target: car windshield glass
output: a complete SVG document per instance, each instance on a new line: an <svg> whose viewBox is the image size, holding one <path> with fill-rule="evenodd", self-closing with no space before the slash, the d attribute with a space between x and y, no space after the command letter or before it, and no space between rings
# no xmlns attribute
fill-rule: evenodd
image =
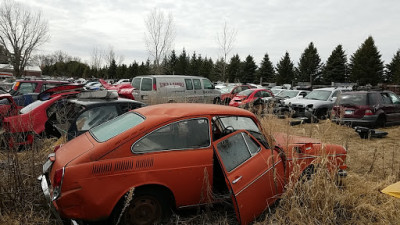
<svg viewBox="0 0 400 225"><path fill-rule="evenodd" d="M48 101L42 101L38 100L34 102L21 109L20 112L21 114L25 114L30 112L34 109L38 107Z"/></svg>
<svg viewBox="0 0 400 225"><path fill-rule="evenodd" d="M248 90L241 91L241 92L236 95L240 96L247 96L251 95L254 91L254 89L246 89Z"/></svg>
<svg viewBox="0 0 400 225"><path fill-rule="evenodd" d="M275 95L280 94L278 93L282 92L282 89L271 89L271 92Z"/></svg>
<svg viewBox="0 0 400 225"><path fill-rule="evenodd" d="M132 112L129 112L122 115L102 124L91 129L90 130L91 135L99 142L104 142L136 126L144 121L143 117L137 114Z"/></svg>
<svg viewBox="0 0 400 225"><path fill-rule="evenodd" d="M229 93L230 93L235 86L229 86L227 87L221 88L220 90L222 94Z"/></svg>
<svg viewBox="0 0 400 225"><path fill-rule="evenodd" d="M338 100L337 103L339 105L368 105L367 100L367 95L365 94L347 94L345 95L341 95Z"/></svg>
<svg viewBox="0 0 400 225"><path fill-rule="evenodd" d="M329 97L332 92L333 91L321 90L315 90L311 92L306 96L305 95L304 99L319 100L323 101L327 101Z"/></svg>
<svg viewBox="0 0 400 225"><path fill-rule="evenodd" d="M230 116L228 117L220 117L220 121L221 121L224 127L224 128L231 127L235 130L239 130L242 129L252 131L260 132L259 129L252 119L247 117Z"/></svg>
<svg viewBox="0 0 400 225"><path fill-rule="evenodd" d="M285 98L285 97L292 98L297 96L298 92L299 91L289 90L285 90L281 92L276 95L277 96Z"/></svg>

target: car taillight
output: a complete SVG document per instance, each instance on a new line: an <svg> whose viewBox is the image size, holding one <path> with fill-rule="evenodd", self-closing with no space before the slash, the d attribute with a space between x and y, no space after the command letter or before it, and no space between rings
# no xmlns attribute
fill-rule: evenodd
<svg viewBox="0 0 400 225"><path fill-rule="evenodd" d="M153 78L153 90L156 91L157 91L156 78Z"/></svg>
<svg viewBox="0 0 400 225"><path fill-rule="evenodd" d="M20 82L16 82L14 86L13 85L13 90L17 91L20 84Z"/></svg>
<svg viewBox="0 0 400 225"><path fill-rule="evenodd" d="M375 114L371 111L373 110L368 109L366 110L365 111L364 115L367 116L373 115Z"/></svg>
<svg viewBox="0 0 400 225"><path fill-rule="evenodd" d="M54 153L57 152L58 148L59 150L60 148L62 145L63 144L55 146L53 151Z"/></svg>
<svg viewBox="0 0 400 225"><path fill-rule="evenodd" d="M53 181L53 195L52 199L53 201L57 199L61 194L61 187L64 175L65 170L64 166L62 169L59 169L55 171Z"/></svg>

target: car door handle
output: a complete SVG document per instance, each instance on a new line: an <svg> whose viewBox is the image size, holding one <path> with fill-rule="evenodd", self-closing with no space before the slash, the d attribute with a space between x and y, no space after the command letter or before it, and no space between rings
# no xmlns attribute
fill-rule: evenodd
<svg viewBox="0 0 400 225"><path fill-rule="evenodd" d="M232 181L232 184L234 184L240 181L242 177L241 175L240 177L239 177Z"/></svg>

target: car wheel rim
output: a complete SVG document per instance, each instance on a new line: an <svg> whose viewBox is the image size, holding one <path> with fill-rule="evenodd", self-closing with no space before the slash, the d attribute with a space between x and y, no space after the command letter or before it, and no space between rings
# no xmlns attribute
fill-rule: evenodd
<svg viewBox="0 0 400 225"><path fill-rule="evenodd" d="M125 215L125 220L126 224L144 225L149 224L153 224L159 222L161 218L161 206L159 202L154 197L150 196L142 196L135 199L134 199Z"/></svg>

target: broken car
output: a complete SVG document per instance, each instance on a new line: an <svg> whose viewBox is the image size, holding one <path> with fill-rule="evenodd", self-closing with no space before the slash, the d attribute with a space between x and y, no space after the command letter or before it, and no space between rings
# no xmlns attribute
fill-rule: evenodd
<svg viewBox="0 0 400 225"><path fill-rule="evenodd" d="M234 207L238 221L242 224L249 224L280 197L295 167L306 172L323 152L327 154L331 171L344 175L346 151L342 146L325 144L313 139L279 134L274 134L273 141L268 142L262 131L261 125L253 113L240 108L209 104L171 103L148 106L131 111L93 128L58 148L49 157L43 168L43 174L39 177L44 195L48 198L50 206L64 219L71 219L76 222L89 221L104 221L108 224L113 224L119 219L120 224L155 224L168 219L171 209L179 209L229 200Z"/></svg>

